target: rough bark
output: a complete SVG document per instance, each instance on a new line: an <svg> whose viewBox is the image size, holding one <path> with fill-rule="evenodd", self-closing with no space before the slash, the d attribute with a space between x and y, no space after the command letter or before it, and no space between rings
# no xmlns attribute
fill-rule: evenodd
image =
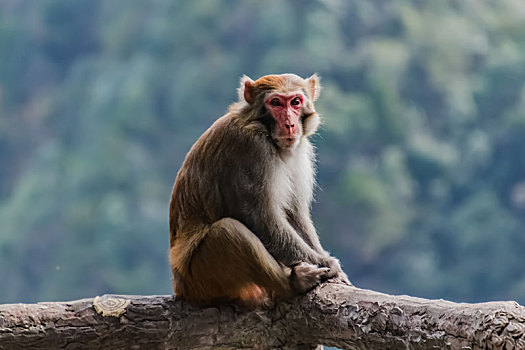
<svg viewBox="0 0 525 350"><path fill-rule="evenodd" d="M325 283L306 295L295 299L262 309L249 311L230 305L202 308L193 307L171 296L106 296L69 302L52 302L33 304L14 304L0 305L0 349L94 349L205 349L213 347L226 348L262 348L266 349L289 348L315 348L316 343L347 349L525 349L525 308L514 302L496 302L473 304L455 303L442 300L429 300L405 296L392 296L339 284Z"/></svg>

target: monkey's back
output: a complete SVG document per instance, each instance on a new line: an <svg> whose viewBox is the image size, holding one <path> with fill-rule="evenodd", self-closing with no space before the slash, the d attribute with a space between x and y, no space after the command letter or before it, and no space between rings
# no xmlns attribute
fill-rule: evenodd
<svg viewBox="0 0 525 350"><path fill-rule="evenodd" d="M176 238L182 235L189 235L202 225L210 225L222 218L229 217L234 218L250 226L244 214L265 196L265 171L268 167L269 153L274 152L270 143L263 139L267 136L257 132L248 132L241 122L235 119L235 114L229 113L219 119L202 134L190 150L177 176L172 193L170 207L170 242L172 247Z"/></svg>

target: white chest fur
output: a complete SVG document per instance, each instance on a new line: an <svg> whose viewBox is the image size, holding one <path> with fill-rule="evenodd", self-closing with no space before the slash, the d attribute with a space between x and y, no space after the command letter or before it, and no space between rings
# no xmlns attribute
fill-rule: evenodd
<svg viewBox="0 0 525 350"><path fill-rule="evenodd" d="M308 140L304 139L296 148L284 154L274 170L273 178L271 182L272 186L271 191L272 193L273 203L276 207L275 209L281 210L292 207L294 202L301 207L308 207L312 199L314 182L314 156L313 147Z"/></svg>

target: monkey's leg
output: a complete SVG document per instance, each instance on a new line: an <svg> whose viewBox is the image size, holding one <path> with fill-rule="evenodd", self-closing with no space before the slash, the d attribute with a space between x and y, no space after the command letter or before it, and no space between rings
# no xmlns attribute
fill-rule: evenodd
<svg viewBox="0 0 525 350"><path fill-rule="evenodd" d="M287 297L299 292L303 292L318 284L327 273L327 269L308 264L299 264L292 269L283 266L273 258L256 235L251 232L245 225L235 219L225 218L214 223L193 254L190 263L190 276L184 280L187 292L185 296L188 300L199 303L203 303L220 300L238 300L246 304L259 304L263 302L267 293L275 292L278 296Z"/></svg>

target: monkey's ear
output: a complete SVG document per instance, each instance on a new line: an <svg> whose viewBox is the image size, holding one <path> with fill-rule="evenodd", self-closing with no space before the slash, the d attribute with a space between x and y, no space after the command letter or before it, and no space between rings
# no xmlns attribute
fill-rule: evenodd
<svg viewBox="0 0 525 350"><path fill-rule="evenodd" d="M321 88L320 79L320 77L316 74L314 74L308 78L307 81L310 94L312 101L316 101L319 97Z"/></svg>
<svg viewBox="0 0 525 350"><path fill-rule="evenodd" d="M245 100L248 104L252 104L254 97L253 95L254 91L255 82L252 79L245 75L244 74L240 81L240 86L238 90L239 101Z"/></svg>

